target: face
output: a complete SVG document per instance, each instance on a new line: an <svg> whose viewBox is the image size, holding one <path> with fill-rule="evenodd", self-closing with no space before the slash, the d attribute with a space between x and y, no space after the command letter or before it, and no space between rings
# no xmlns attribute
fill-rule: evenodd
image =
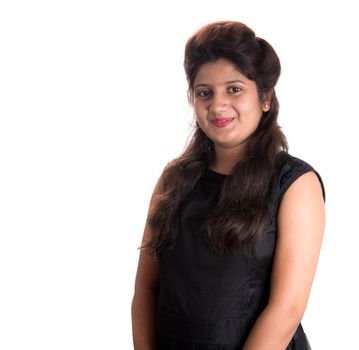
<svg viewBox="0 0 359 350"><path fill-rule="evenodd" d="M214 62L204 63L200 68L194 82L194 96L193 103L198 123L203 132L212 140L215 146L215 151L222 150L232 150L237 151L242 150L248 137L256 130L263 112L269 110L268 103L262 103L259 99L257 88L255 82L247 78L237 70L236 66L227 60L221 59Z"/></svg>

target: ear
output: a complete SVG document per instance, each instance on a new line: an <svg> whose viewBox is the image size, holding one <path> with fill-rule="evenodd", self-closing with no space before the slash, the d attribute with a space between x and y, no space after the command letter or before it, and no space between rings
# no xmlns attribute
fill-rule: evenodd
<svg viewBox="0 0 359 350"><path fill-rule="evenodd" d="M266 99L262 104L262 108L263 112L268 112L270 109L270 104Z"/></svg>
<svg viewBox="0 0 359 350"><path fill-rule="evenodd" d="M270 103L272 96L272 92L268 92L270 93L265 93L263 97L262 108L263 112L267 112L269 111L271 106L270 107Z"/></svg>

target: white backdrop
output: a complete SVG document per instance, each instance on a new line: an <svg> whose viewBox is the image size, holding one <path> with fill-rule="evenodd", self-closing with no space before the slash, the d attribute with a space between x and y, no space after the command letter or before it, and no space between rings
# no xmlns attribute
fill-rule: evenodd
<svg viewBox="0 0 359 350"><path fill-rule="evenodd" d="M353 1L201 1L145 1L139 2L62 0L58 1L12 1L0 2L0 322L0 346L1 350L24 349L132 349L130 309L138 252L149 200L154 185L165 164L182 152L188 135L192 114L186 102L186 84L182 65L185 40L197 29L208 22L227 19L242 21L273 45L281 59L282 73L277 89L281 107L279 120L290 143L290 153L312 164L322 176L327 190L327 222L321 257L303 324L314 350L359 348L357 337L358 293L357 270L358 262L358 168L356 163L358 147L358 35L357 17Z"/></svg>

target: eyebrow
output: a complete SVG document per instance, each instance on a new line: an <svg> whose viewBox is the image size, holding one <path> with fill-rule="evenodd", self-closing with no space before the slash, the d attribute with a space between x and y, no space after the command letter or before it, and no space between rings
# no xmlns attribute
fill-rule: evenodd
<svg viewBox="0 0 359 350"><path fill-rule="evenodd" d="M235 80L227 81L219 85L226 85L235 83L239 83L238 82L243 84L246 85L246 83L244 81L240 80L236 79L238 80ZM198 84L197 84L193 87L195 88L199 87L204 86L204 87L211 86L210 84L200 83Z"/></svg>

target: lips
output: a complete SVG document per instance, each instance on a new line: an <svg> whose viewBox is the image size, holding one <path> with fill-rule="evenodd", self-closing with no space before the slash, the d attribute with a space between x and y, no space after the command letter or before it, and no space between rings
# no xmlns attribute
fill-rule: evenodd
<svg viewBox="0 0 359 350"><path fill-rule="evenodd" d="M234 118L217 118L213 120L213 124L217 127L222 128L226 126L232 122Z"/></svg>

